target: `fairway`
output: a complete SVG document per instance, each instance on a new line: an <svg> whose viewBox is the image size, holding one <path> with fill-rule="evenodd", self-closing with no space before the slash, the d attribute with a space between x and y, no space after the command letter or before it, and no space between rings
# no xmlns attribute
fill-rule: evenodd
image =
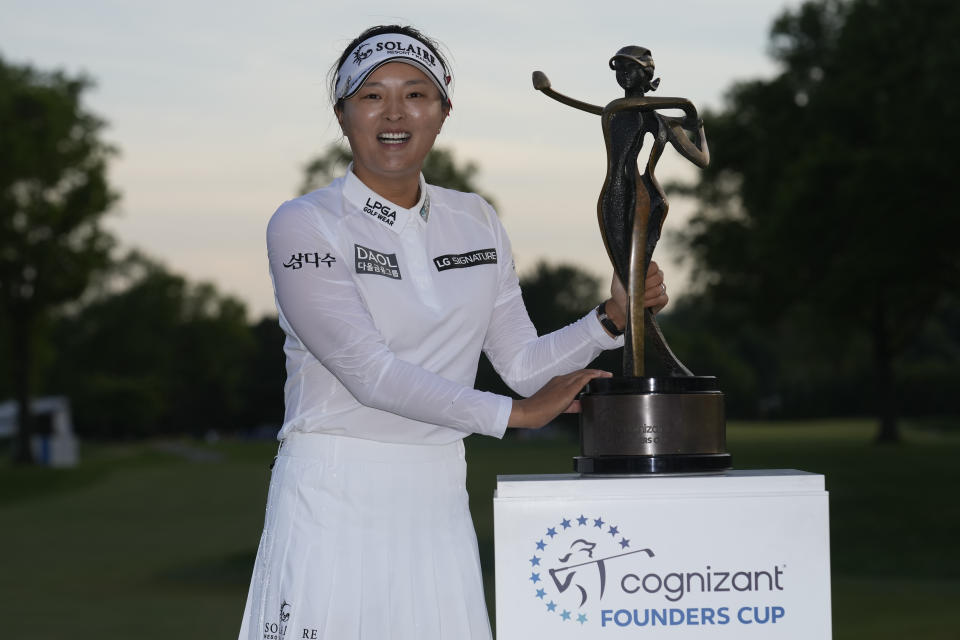
<svg viewBox="0 0 960 640"><path fill-rule="evenodd" d="M4 546L0 572L0 613L11 636L38 639L134 638L138 640L236 637L262 519L274 443L227 441L212 445L178 442L83 446L83 465L73 470L19 469L0 467L0 538ZM732 423L727 442L737 468L796 468L825 474L830 497L835 639L958 638L954 609L960 598L960 558L955 545L960 533L960 510L956 496L960 434L907 428L904 445L884 448L872 444L873 427L869 422ZM468 440L469 486L490 603L493 582L492 497L497 473L567 473L577 448L568 435L553 438L496 440L472 437Z"/></svg>

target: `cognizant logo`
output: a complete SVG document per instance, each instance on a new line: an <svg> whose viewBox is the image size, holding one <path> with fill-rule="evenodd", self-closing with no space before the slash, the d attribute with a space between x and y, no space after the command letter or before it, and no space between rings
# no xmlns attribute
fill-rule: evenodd
<svg viewBox="0 0 960 640"><path fill-rule="evenodd" d="M677 602L690 592L739 592L764 590L769 591L784 591L781 583L783 568L774 566L772 571L765 570L739 571L734 572L714 570L708 565L703 572L673 572L662 575L655 573L648 573L642 576L634 573L627 573L621 579L620 584L623 592L633 594L641 591L651 594L663 594L666 600Z"/></svg>
<svg viewBox="0 0 960 640"><path fill-rule="evenodd" d="M692 570L657 570L662 564L653 549L642 545L616 524L599 517L582 515L560 518L558 523L546 527L543 535L534 541L524 580L529 582L538 606L552 619L586 628L630 627L775 624L786 616L786 609L770 599L785 590L786 571L783 565L752 568L706 566ZM746 604L744 594L756 594L763 599ZM697 595L696 606L684 606L684 600ZM702 606L706 593L712 606Z"/></svg>

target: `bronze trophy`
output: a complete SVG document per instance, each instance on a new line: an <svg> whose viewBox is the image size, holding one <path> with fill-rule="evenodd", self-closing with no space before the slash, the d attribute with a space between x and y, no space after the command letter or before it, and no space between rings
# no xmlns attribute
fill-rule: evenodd
<svg viewBox="0 0 960 640"><path fill-rule="evenodd" d="M714 376L695 376L671 351L652 312L643 308L646 273L668 210L667 200L653 173L667 143L700 168L709 164L709 152L701 119L691 101L681 98L645 96L658 87L651 51L636 45L621 48L608 62L625 94L601 108L552 91L548 77L538 70L533 73L534 88L564 104L600 116L607 153L607 172L598 203L598 217L602 237L614 270L626 289L628 302L622 377L592 380L581 397L580 435L582 455L574 459L575 470L583 474L640 474L717 472L731 468L731 456L726 451L723 395ZM666 377L645 376L645 349L646 345L666 368ZM638 159L646 134L651 134L654 142L643 174L638 169ZM657 112L664 109L682 110L685 117L670 117Z"/></svg>

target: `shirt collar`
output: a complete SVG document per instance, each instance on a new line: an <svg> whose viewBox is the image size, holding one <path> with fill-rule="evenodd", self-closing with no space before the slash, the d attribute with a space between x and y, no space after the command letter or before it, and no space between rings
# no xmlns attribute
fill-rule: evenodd
<svg viewBox="0 0 960 640"><path fill-rule="evenodd" d="M359 210L363 216L399 234L407 224L426 224L426 219L420 215L421 209L429 210L429 197L427 191L427 185L421 172L419 177L420 191L419 201L411 208L400 207L367 187L352 171L353 163L347 167L343 192L346 199Z"/></svg>

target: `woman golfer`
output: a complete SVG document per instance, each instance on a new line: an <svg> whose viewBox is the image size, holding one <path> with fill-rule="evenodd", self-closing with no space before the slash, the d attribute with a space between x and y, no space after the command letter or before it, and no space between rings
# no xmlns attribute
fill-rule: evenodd
<svg viewBox="0 0 960 640"><path fill-rule="evenodd" d="M421 174L422 165L450 111L450 71L434 42L410 27L384 26L366 30L343 51L332 79L334 111L354 156L345 175L324 188L282 204L267 226L268 253L281 326L286 333L285 420L279 435L282 444L272 473L265 520L240 633L241 640L489 639L491 635L482 591L481 572L465 486L464 436L475 432L501 438L507 427L539 428L570 407L585 383L607 372L581 369L603 350L621 346L594 310L566 328L538 338L523 304L508 239L494 211L481 197L428 185ZM481 350L523 401L473 389ZM623 287L616 286L602 318L616 334L625 322ZM660 271L652 265L647 282L648 306L660 307L667 301Z"/></svg>

